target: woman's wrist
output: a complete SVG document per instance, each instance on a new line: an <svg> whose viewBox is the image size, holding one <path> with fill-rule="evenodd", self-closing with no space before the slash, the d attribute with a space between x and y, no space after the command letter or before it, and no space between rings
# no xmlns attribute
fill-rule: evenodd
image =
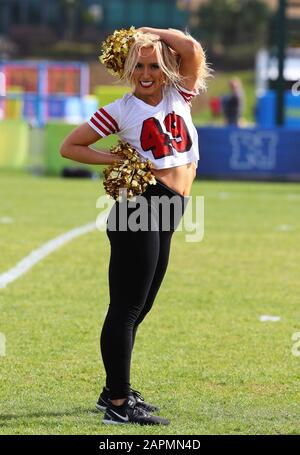
<svg viewBox="0 0 300 455"><path fill-rule="evenodd" d="M185 37L187 36L181 31L176 29L169 28L167 29L162 29L149 27L141 27L138 29L137 30L143 33L152 33L160 36L165 35L175 35L173 34Z"/></svg>
<svg viewBox="0 0 300 455"><path fill-rule="evenodd" d="M147 33L154 33L154 30L156 29L149 27L141 27L137 29L138 32Z"/></svg>
<svg viewBox="0 0 300 455"><path fill-rule="evenodd" d="M190 54L191 44L196 41L179 30L175 29L168 28L170 29L157 29L149 27L142 27L137 30L143 33L149 33L157 35L163 41L179 55L183 57L186 53Z"/></svg>

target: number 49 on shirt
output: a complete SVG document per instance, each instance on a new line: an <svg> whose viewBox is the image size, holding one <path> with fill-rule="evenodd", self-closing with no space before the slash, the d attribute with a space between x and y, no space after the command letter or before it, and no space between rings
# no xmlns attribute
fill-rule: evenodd
<svg viewBox="0 0 300 455"><path fill-rule="evenodd" d="M147 151L151 150L155 159L159 159L168 156L173 155L173 148L178 152L183 153L189 151L192 145L192 141L186 125L184 119L173 111L166 116L164 120L164 123L166 130L170 135L163 132L162 127L158 119L154 117L146 119L143 123L140 140L143 150Z"/></svg>

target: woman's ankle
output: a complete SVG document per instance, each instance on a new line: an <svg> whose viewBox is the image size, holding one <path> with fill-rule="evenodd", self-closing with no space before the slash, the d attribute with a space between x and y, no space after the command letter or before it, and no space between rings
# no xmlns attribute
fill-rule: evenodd
<svg viewBox="0 0 300 455"><path fill-rule="evenodd" d="M122 399L111 400L112 404L116 406L121 406L126 400L126 398Z"/></svg>

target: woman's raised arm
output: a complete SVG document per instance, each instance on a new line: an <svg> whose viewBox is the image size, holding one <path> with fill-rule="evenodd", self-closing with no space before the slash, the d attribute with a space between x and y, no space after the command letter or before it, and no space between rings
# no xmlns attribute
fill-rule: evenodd
<svg viewBox="0 0 300 455"><path fill-rule="evenodd" d="M147 27L142 27L137 30L146 33L150 33L158 35L162 41L163 41L179 55L180 59L179 73L185 78L182 84L187 90L194 90L196 87L200 72L202 67L205 62L205 56L201 45L192 37L178 30L172 29L159 29Z"/></svg>

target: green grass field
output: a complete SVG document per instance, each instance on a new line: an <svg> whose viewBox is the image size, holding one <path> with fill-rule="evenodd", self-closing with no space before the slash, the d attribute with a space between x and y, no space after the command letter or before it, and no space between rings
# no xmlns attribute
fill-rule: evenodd
<svg viewBox="0 0 300 455"><path fill-rule="evenodd" d="M95 231L71 241L36 265L27 273L0 291L0 331L6 336L6 356L0 357L0 434L47 434L148 435L161 434L180 435L221 434L300 434L300 358L292 355L292 333L300 331L299 310L300 283L299 276L300 250L300 189L298 184L280 184L196 181L193 187L193 195L203 194L205 198L205 237L201 243L185 243L185 232L176 232L173 241L169 268L153 309L139 329L132 365L132 386L141 391L148 401L161 405L161 415L171 419L170 427L104 426L94 406L105 378L99 351L99 335L108 304L108 281L109 242L104 232ZM34 249L51 239L73 228L95 220L100 211L95 205L97 197L104 192L101 182L34 177L21 174L0 172L0 274L4 273ZM260 315L281 316L279 322L260 322Z"/></svg>

